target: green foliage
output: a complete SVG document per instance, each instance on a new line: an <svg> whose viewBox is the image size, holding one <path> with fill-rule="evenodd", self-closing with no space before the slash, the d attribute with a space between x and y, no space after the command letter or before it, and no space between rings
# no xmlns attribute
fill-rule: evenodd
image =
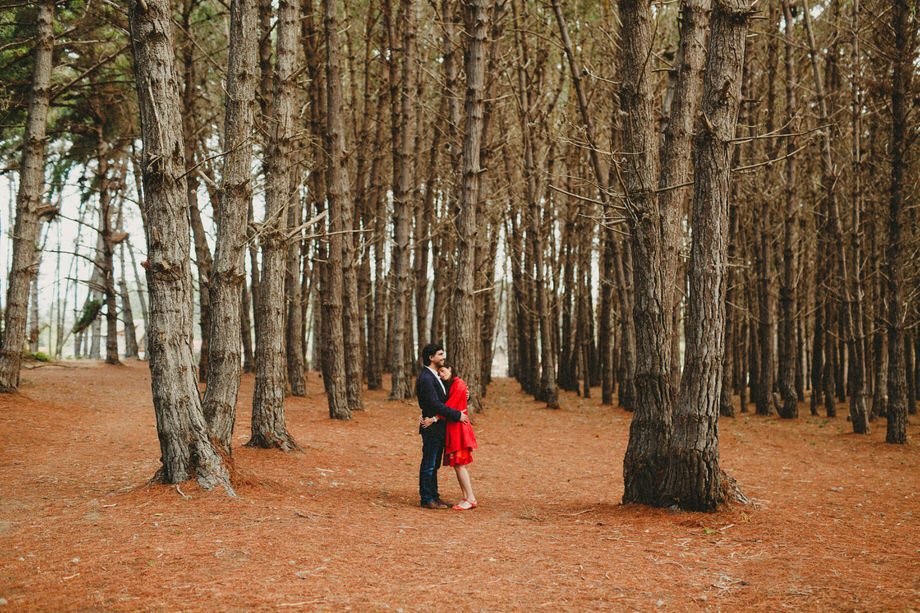
<svg viewBox="0 0 920 613"><path fill-rule="evenodd" d="M73 333L78 334L82 332L91 325L98 315L102 306L101 300L89 300L85 303L83 312L78 321L74 324Z"/></svg>
<svg viewBox="0 0 920 613"><path fill-rule="evenodd" d="M52 357L43 352L39 351L37 352L30 352L26 354L27 359L31 359L42 362L50 362Z"/></svg>
<svg viewBox="0 0 920 613"><path fill-rule="evenodd" d="M114 3L100 3L83 0L68 0L56 4L54 15L55 44L51 88L51 106L48 119L48 166L52 199L73 169L83 167L96 157L100 137L106 142L109 150L118 150L138 134L133 71L128 43L126 16ZM34 58L35 3L24 3L21 7L7 12L0 24L0 124L0 156L15 159L21 143L30 90Z"/></svg>

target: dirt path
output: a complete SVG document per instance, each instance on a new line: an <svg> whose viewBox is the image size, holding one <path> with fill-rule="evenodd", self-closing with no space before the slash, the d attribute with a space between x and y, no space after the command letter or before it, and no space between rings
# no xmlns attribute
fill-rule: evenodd
<svg viewBox="0 0 920 613"><path fill-rule="evenodd" d="M248 438L252 377L244 378L233 452L240 477L236 499L187 484L177 488L146 484L158 466L159 453L146 364L133 361L121 367L83 362L25 370L20 395L0 397L0 595L9 610L320 610L775 611L902 611L920 608L920 501L917 445L885 445L883 421L867 436L850 435L846 420L804 417L793 423L747 415L721 421L721 463L756 504L712 514L677 513L619 504L622 494L622 463L631 415L564 393L564 411L549 411L520 393L515 381L499 379L489 388L488 410L474 422L479 445L471 472L480 507L470 512L421 510L417 505L417 473L420 448L414 403L386 402L386 391L366 393L366 410L349 423L330 421L319 377L310 372L307 398L288 400L287 425L305 453L287 454L241 447ZM459 491L452 471L440 470L441 494L455 500ZM916 444L919 427L912 424L908 433Z"/></svg>

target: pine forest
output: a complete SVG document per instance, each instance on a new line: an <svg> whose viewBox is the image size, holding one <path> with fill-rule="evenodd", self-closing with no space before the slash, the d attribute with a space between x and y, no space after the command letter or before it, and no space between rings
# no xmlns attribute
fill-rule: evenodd
<svg viewBox="0 0 920 613"><path fill-rule="evenodd" d="M9 192L2 222L3 314L0 389L16 393L25 360L147 360L161 456L156 481L175 485L190 480L234 494L233 445L296 451L311 442L292 435L284 404L305 393L307 377L321 377L330 420L347 420L376 409L365 395L384 388L393 400L411 400L423 345L439 341L468 385L470 414L489 414L492 377L513 377L522 391L551 409L563 409L569 391L632 415L622 466L625 502L709 512L746 494L719 465L719 419L748 413L802 421L843 411L853 436L884 430L886 443L905 444L920 392L920 41L917 0L617 0L128 0L11 0L0 3L0 189ZM253 372L250 437L233 437L241 377Z"/></svg>

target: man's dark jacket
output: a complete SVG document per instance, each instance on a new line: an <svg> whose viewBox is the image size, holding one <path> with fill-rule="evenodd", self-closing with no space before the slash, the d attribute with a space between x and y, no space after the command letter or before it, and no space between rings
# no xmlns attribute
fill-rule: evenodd
<svg viewBox="0 0 920 613"><path fill-rule="evenodd" d="M416 382L416 394L423 417L434 417L440 415L453 422L459 422L462 416L461 412L445 405L448 395L449 387L442 388L438 378L429 368L423 368ZM419 433L428 436L438 436L442 438L446 438L446 420L439 420L427 428L419 427Z"/></svg>

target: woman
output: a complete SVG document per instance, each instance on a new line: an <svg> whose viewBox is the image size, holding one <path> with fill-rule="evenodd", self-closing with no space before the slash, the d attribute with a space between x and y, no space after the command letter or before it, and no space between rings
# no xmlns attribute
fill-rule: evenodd
<svg viewBox="0 0 920 613"><path fill-rule="evenodd" d="M446 437L443 464L454 467L463 496L463 500L452 508L456 510L468 510L476 507L477 503L472 489L470 477L466 465L472 462L472 450L477 448L477 442L471 426L468 422L452 422L448 421L446 425ZM451 366L445 364L438 369L439 376L446 382L453 380L449 388L449 396L444 405L467 414L467 385L461 378L455 375ZM428 421L428 424L444 417L439 416Z"/></svg>

